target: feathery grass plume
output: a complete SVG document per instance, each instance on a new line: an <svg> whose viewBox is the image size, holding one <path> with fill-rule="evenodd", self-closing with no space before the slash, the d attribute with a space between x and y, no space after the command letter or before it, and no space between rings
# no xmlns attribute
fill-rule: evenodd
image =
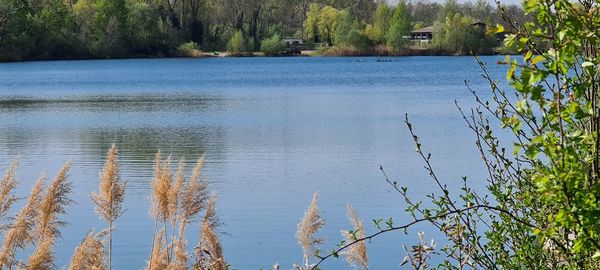
<svg viewBox="0 0 600 270"><path fill-rule="evenodd" d="M170 155L164 163L163 163L161 159L161 154L159 150L155 157L155 169L154 176L153 180L151 184L153 192L153 214L159 219L165 223L170 217L170 201L169 203L171 187L173 182L173 177L171 167L171 163L172 159Z"/></svg>
<svg viewBox="0 0 600 270"><path fill-rule="evenodd" d="M38 218L38 229L40 237L44 237L48 235L51 235L55 237L60 237L59 227L66 223L60 219L59 215L64 214L66 206L70 205L73 201L68 197L72 190L72 183L68 181L68 175L71 165L71 161L67 161L59 171L54 179L50 184L43 199L42 200L40 206L40 214Z"/></svg>
<svg viewBox="0 0 600 270"><path fill-rule="evenodd" d="M208 198L206 190L207 186L206 182L201 180L200 175L204 160L201 156L196 163L191 176L188 182L184 184L183 168L180 166L174 186L179 190L178 199L179 204L178 208L179 226L179 234L177 240L173 239L174 253L174 261L169 265L169 269L177 270L180 269L186 269L188 264L189 256L186 250L187 242L185 238L186 227L202 209L206 207L206 202ZM210 214L216 217L216 214ZM214 210L214 202L213 204L213 212Z"/></svg>
<svg viewBox="0 0 600 270"><path fill-rule="evenodd" d="M163 223L163 238L160 240L165 242L166 247L168 250L168 237L166 234L167 221L170 220L171 215L170 210L170 193L173 182L173 176L171 168L171 156L169 156L163 164L160 149L155 156L154 176L151 185L153 192L152 201L151 214L155 221L152 243L152 248L150 257L150 261L154 260L156 241L156 233L158 220ZM149 264L149 270L153 268L154 264ZM167 258L167 263L169 260L169 256L168 251L166 252Z"/></svg>
<svg viewBox="0 0 600 270"><path fill-rule="evenodd" d="M226 270L226 264L224 260L222 247L218 236L215 231L215 228L212 228L209 222L204 221L201 228L201 239L199 247L197 260L200 269L222 270Z"/></svg>
<svg viewBox="0 0 600 270"><path fill-rule="evenodd" d="M192 174L181 195L181 221L182 225L188 223L201 211L206 207L207 199L208 199L207 192L207 183L201 179L200 175L204 162L204 158L202 155L197 161L195 166L192 172Z"/></svg>
<svg viewBox="0 0 600 270"><path fill-rule="evenodd" d="M150 259L148 263L147 269L167 269L168 265L167 260L167 251L163 244L163 241L165 237L165 232L163 228L157 235L153 245L152 252Z"/></svg>
<svg viewBox="0 0 600 270"><path fill-rule="evenodd" d="M27 270L49 270L54 269L54 257L53 248L55 239L56 239L54 235L50 234L42 238L35 250L33 254L29 257L29 261L26 267Z"/></svg>
<svg viewBox="0 0 600 270"><path fill-rule="evenodd" d="M222 224L217 214L216 209L216 200L217 198L216 193L212 193L209 198L208 201L205 214L203 218L203 224L208 224L210 228L211 228L215 231L218 231L218 229Z"/></svg>
<svg viewBox="0 0 600 270"><path fill-rule="evenodd" d="M184 270L188 269L188 265L189 255L187 252L187 241L183 238L180 236L178 239L173 241L174 251L174 260L170 263L169 264L167 268L169 270Z"/></svg>
<svg viewBox="0 0 600 270"><path fill-rule="evenodd" d="M9 163L9 164L2 179L0 181L0 220L3 219L8 211L12 206L17 199L18 198L14 195L14 191L17 185L18 181L16 178L16 171L18 164L18 158ZM6 229L4 228L0 227L0 229Z"/></svg>
<svg viewBox="0 0 600 270"><path fill-rule="evenodd" d="M223 251L220 240L217 234L217 229L220 224L219 218L216 213L216 195L212 194L208 201L207 207L201 226L200 242L196 250L195 269L201 269L222 270L227 269L225 259L224 261Z"/></svg>
<svg viewBox="0 0 600 270"><path fill-rule="evenodd" d="M90 230L82 242L75 250L72 257L68 270L106 270L105 260L105 253L104 246L102 238L104 238L106 233L111 233L108 231L103 231L97 234Z"/></svg>
<svg viewBox="0 0 600 270"><path fill-rule="evenodd" d="M72 184L68 180L68 173L72 163L69 160L59 171L57 175L47 189L44 197L41 201L37 223L37 230L36 232L39 236L38 244L32 255L29 258L28 269L49 269L53 267L53 248L54 242L60 235L59 227L66 223L61 220L59 215L64 214L66 206L73 202L68 197L72 190Z"/></svg>
<svg viewBox="0 0 600 270"><path fill-rule="evenodd" d="M341 254L345 255L348 263L356 269L364 270L368 270L368 261L366 245L365 241L361 241L351 246L347 249L341 252ZM353 226L353 231L342 231L342 235L346 238L346 242L352 242L365 237L364 229L363 224L353 207L349 203L347 206L347 214L349 219Z"/></svg>
<svg viewBox="0 0 600 270"><path fill-rule="evenodd" d="M318 210L318 193L314 193L309 207L300 223L298 224L298 228L296 236L303 250L303 257L304 267L308 269L310 268L310 260L311 254L316 253L318 245L325 240L316 236L319 229L325 225L325 221L322 219Z"/></svg>
<svg viewBox="0 0 600 270"><path fill-rule="evenodd" d="M175 180L172 182L168 191L168 210L173 227L175 227L177 220L177 215L180 205L180 194L184 185L185 179L185 167L186 163L185 159L181 158L178 163L178 168L175 175Z"/></svg>
<svg viewBox="0 0 600 270"><path fill-rule="evenodd" d="M170 266L171 264L171 258L173 254L173 249L177 244L177 236L176 234L178 217L180 213L181 202L180 195L185 182L185 166L186 164L185 159L181 158L178 163L178 168L175 174L175 178L172 182L170 188L168 192L168 203L170 219L172 230L172 235L171 244L167 246L168 252L168 260Z"/></svg>
<svg viewBox="0 0 600 270"><path fill-rule="evenodd" d="M17 248L23 249L27 247L27 245L33 242L35 238L34 231L35 223L37 216L39 213L39 207L44 194L43 190L46 179L47 179L44 173L35 183L31 191L26 203L17 214L12 225L5 235L4 241L0 250L0 268L5 265L9 270L14 263L14 259Z"/></svg>
<svg viewBox="0 0 600 270"><path fill-rule="evenodd" d="M108 223L109 227L108 236L109 240L108 255L108 261L109 265L108 269L112 269L112 239L113 223L123 212L122 205L124 198L126 186L127 183L121 180L118 161L118 151L114 143L108 151L106 161L100 174L99 191L98 193L92 193L91 198L96 206L96 212Z"/></svg>

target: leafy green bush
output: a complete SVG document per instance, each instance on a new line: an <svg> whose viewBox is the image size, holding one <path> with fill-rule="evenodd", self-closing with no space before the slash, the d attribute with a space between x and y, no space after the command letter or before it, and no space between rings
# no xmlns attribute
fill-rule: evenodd
<svg viewBox="0 0 600 270"><path fill-rule="evenodd" d="M585 0L575 3L568 0L542 1L524 1L525 12L535 15L535 20L518 26L509 20L505 45L521 55L499 62L507 66L506 76L510 89L503 87L487 72L487 64L478 59L483 78L489 83L490 93L482 95L468 87L478 105L468 110L458 109L467 126L473 133L486 175L476 183L465 178L451 182L445 181L435 170L432 155L427 152L412 123L406 118L406 124L415 144L416 150L437 191L427 195L426 203L412 198L414 194L384 173L385 180L402 198L411 221L405 224L396 224L392 218L373 220L376 231L368 235L344 240L331 252L326 255L321 254L313 269L317 268L323 260L352 252L354 245L390 231L405 232L416 223L431 224L445 236L447 244L442 248L443 262L435 269L600 269L600 103L600 66L600 40L597 35L600 28L599 3L595 0ZM408 250L407 260L417 269L429 269L429 254L435 245L422 242ZM472 22L454 14L448 25L472 27ZM453 39L461 39L460 29L447 28L453 32L446 40L449 45L458 45ZM513 135L507 141L498 133ZM497 25L497 32L504 32L504 27ZM482 183L486 185L487 190L481 190Z"/></svg>
<svg viewBox="0 0 600 270"><path fill-rule="evenodd" d="M286 47L282 41L281 37L279 35L275 35L270 38L263 40L261 44L260 50L266 54L264 55L275 55L279 54L283 51L284 51Z"/></svg>
<svg viewBox="0 0 600 270"><path fill-rule="evenodd" d="M244 53L247 52L247 44L242 32L240 31L236 31L232 36L227 44L227 49L231 54L235 55L239 55Z"/></svg>
<svg viewBox="0 0 600 270"><path fill-rule="evenodd" d="M191 41L189 42L184 43L177 47L177 51L178 55L183 56L192 56L190 57L198 56L200 51L199 46L197 43Z"/></svg>

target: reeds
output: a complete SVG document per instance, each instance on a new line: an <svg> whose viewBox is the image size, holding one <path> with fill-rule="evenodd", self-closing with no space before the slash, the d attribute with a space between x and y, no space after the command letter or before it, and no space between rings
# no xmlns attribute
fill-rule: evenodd
<svg viewBox="0 0 600 270"><path fill-rule="evenodd" d="M199 246L205 246L212 250L209 268L203 268L206 264L193 266L201 269L224 269L225 264L222 254L222 249L215 230L219 223L215 211L214 197L209 198L207 191L207 184L201 177L201 171L204 164L204 157L200 157L197 161L188 180L186 182L185 171L185 159L179 159L176 174L172 173L172 159L170 155L164 162L161 158L160 151L155 156L154 178L151 184L153 192L151 213L155 221L155 225L152 249L147 269L163 269L158 267L163 265L163 256L165 268L175 270L188 268L190 259L187 250L186 232L187 226L205 209L205 217L201 226L202 237ZM162 226L160 235L156 235L157 225L160 221ZM168 229L172 229L172 236L170 240L167 234Z"/></svg>
<svg viewBox="0 0 600 270"><path fill-rule="evenodd" d="M165 239L165 230L163 229L155 236L156 238L153 244L151 257L150 258L147 269L167 269L168 264L167 259L167 249L163 245L163 239Z"/></svg>
<svg viewBox="0 0 600 270"><path fill-rule="evenodd" d="M66 223L60 219L60 215L64 214L67 206L73 202L68 197L72 190L72 185L68 178L68 173L72 163L69 160L59 171L55 178L48 187L40 203L36 232L39 238L38 243L33 253L29 258L27 265L27 269L35 270L42 269L52 269L54 260L53 249L54 242L60 235L59 228Z"/></svg>
<svg viewBox="0 0 600 270"><path fill-rule="evenodd" d="M340 253L345 256L349 264L356 269L364 270L368 270L368 261L367 250L365 241L361 241L349 247L345 250ZM349 203L347 206L347 214L349 219L353 226L353 231L342 231L342 234L348 243L364 238L365 236L363 224L353 207Z"/></svg>
<svg viewBox="0 0 600 270"><path fill-rule="evenodd" d="M325 225L325 221L322 219L318 210L318 193L314 193L309 207L301 221L298 225L296 236L303 251L303 261L305 269L311 269L310 258L317 250L318 245L322 243L325 240L316 236L316 234L319 230L319 229Z"/></svg>
<svg viewBox="0 0 600 270"><path fill-rule="evenodd" d="M68 270L106 270L105 259L105 250L103 242L104 234L111 232L107 231L103 231L97 234L90 230L80 245L76 248L72 257Z"/></svg>
<svg viewBox="0 0 600 270"><path fill-rule="evenodd" d="M148 269L152 270L154 266L159 264L151 263L159 258L154 258L157 246L162 249L162 240L168 250L168 236L166 236L167 222L171 216L170 210L173 203L169 201L172 200L172 195L173 176L171 166L172 159L170 155L164 163L161 158L161 153L159 150L155 156L154 176L151 185L153 193L153 197L151 199L151 215L155 220L154 233L152 243L152 247ZM156 239L156 232L158 221L162 222L163 226L161 231L162 236L157 244ZM168 265L169 260L167 251L166 265Z"/></svg>
<svg viewBox="0 0 600 270"><path fill-rule="evenodd" d="M170 201L171 197L170 195L172 188L173 177L171 168L172 158L170 155L164 162L161 159L161 154L159 150L155 156L154 177L151 183L152 190L153 192L151 213L155 219L162 221L166 223L170 216Z"/></svg>
<svg viewBox="0 0 600 270"><path fill-rule="evenodd" d="M197 269L225 270L227 266L223 255L223 251L220 240L216 232L220 225L220 221L216 213L216 195L212 194L209 200L206 211L202 221L199 245L196 249L196 261L195 265Z"/></svg>
<svg viewBox="0 0 600 270"><path fill-rule="evenodd" d="M163 161L160 151L155 155L154 175L152 181L151 213L155 221L150 258L147 263L147 269L193 270L225 270L229 267L224 257L222 245L218 235L221 222L217 214L215 193L208 195L208 184L201 176L204 160L203 156L198 158L188 178L186 178L186 163L183 158L178 162L177 169L173 174L171 155ZM0 249L0 269L10 269L14 268L36 270L55 269L53 248L57 239L61 237L60 229L65 223L61 217L72 202L69 196L72 191L72 183L68 180L71 162L67 161L50 183L44 174L36 181L24 205L11 220L6 229ZM114 223L123 213L123 203L127 183L121 179L117 147L113 144L107 153L107 157L99 176L99 190L90 195L99 217L108 223L108 228L97 233L90 229L79 246L74 250L68 270L103 270L112 268L112 233L114 229ZM298 226L296 236L303 250L303 265L300 269L312 269L311 258L315 255L324 239L317 236L318 231L326 224L318 209L318 193L314 193L308 208ZM0 182L0 219L4 219L17 198L14 193L18 182L16 175L18 160L10 162ZM355 269L368 270L368 260L365 242L360 242L341 252ZM341 232L349 243L365 236L362 222L351 205L347 205L348 215L354 230ZM200 235L199 242L192 254L188 251L186 233L188 225L196 221L200 223ZM26 250L33 245L33 252L28 256L17 256L17 250ZM27 258L26 262L16 261L17 257ZM171 239L168 235L168 230L172 230ZM108 249L104 246L108 238Z"/></svg>
<svg viewBox="0 0 600 270"><path fill-rule="evenodd" d="M183 269L187 269L189 259L189 255L186 250L187 241L185 240L186 236L185 235L187 226L205 207L207 215L210 211L214 211L214 204L209 203L207 209L207 183L201 180L200 177L201 170L204 164L204 157L200 157L197 161L187 184L178 185L180 190L178 194L178 200L180 208L178 218L179 233L178 238L173 240L174 248L174 262L169 265L169 268L174 270ZM177 183L184 178L183 172L179 173L182 170L178 170ZM176 224L174 222L173 227L175 228ZM179 168L182 168L181 163Z"/></svg>
<svg viewBox="0 0 600 270"><path fill-rule="evenodd" d="M92 193L91 198L96 206L96 211L100 216L104 220L109 224L108 233L109 243L108 252L108 269L112 269L112 234L114 221L123 213L122 205L124 198L126 186L126 182L121 180L118 161L118 151L115 145L113 144L107 154L106 160L102 170L100 173L99 192L95 193Z"/></svg>
<svg viewBox="0 0 600 270"><path fill-rule="evenodd" d="M39 213L39 208L44 194L43 191L44 186L47 179L44 173L35 183L32 189L25 205L17 214L12 225L10 227L5 236L4 241L0 250L0 268L5 266L9 269L12 267L17 249L25 249L29 244L35 240L34 228L36 219Z"/></svg>
<svg viewBox="0 0 600 270"><path fill-rule="evenodd" d="M155 158L154 177L152 181L152 200L151 213L155 220L155 228L150 259L147 264L148 269L183 270L187 269L208 270L224 270L228 268L223 255L223 249L218 236L221 223L216 212L216 195L208 195L208 183L200 176L204 163L204 157L199 157L187 179L185 159L180 160L175 174L172 173L172 157L162 160L159 151ZM67 223L61 218L72 201L69 197L73 184L69 181L70 161L65 163L50 183L44 174L35 183L24 205L14 217L4 218L17 199L14 193L17 185L16 170L18 162L16 160L10 163L0 181L0 218L12 221L6 225L2 243L0 247L0 269L10 269L14 268L35 270L55 269L54 244L61 236L60 228ZM103 270L112 268L112 233L114 229L114 223L123 213L123 204L126 186L126 182L121 179L116 145L112 145L108 151L106 160L99 176L99 190L91 194L91 198L101 219L108 223L108 228L96 234L93 229L87 233L79 246L75 248L68 267L69 270ZM192 254L188 251L186 235L187 227L198 220L200 226L200 241ZM29 255L17 253L29 249L33 251ZM167 233L171 229L172 233L170 239ZM25 261L16 260L23 257ZM162 226L158 231L159 222Z"/></svg>
<svg viewBox="0 0 600 270"><path fill-rule="evenodd" d="M17 199L17 198L14 194L14 189L16 188L18 181L16 178L16 169L18 165L18 159L14 159L16 160L11 161L5 171L4 175L0 181L0 220L5 218L8 211L12 206Z"/></svg>

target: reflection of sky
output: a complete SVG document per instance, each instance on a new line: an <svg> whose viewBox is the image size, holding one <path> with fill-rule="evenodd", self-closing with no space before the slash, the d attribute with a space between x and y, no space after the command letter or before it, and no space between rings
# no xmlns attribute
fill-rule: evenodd
<svg viewBox="0 0 600 270"><path fill-rule="evenodd" d="M129 182L125 206L127 212L117 223L114 247L115 269L137 269L142 267L148 255L152 224L148 214L147 196L152 172L152 159L156 150L191 160L204 153L207 157L204 175L218 195L219 213L226 224L223 240L226 256L237 269L268 268L277 261L287 269L292 263L301 261L301 252L294 237L296 225L303 214L313 192L320 191L320 207L328 224L322 233L329 238L326 248L335 246L340 230L348 228L344 204L351 202L368 225L373 218L395 216L398 222L405 221L402 201L386 186L378 169L380 164L403 185L407 185L419 198L435 190L416 155L403 121L408 112L426 148L432 152L435 167L451 187L463 174L478 180L482 172L471 134L460 118L453 100L465 106L474 104L462 81L469 79L474 88L485 94L486 86L472 57L404 57L380 64L373 58L239 58L217 59L166 59L42 62L0 64L0 165L4 166L10 158L20 154L23 160L18 175L24 180L19 191L25 193L39 173L47 168L52 176L63 161L72 158L73 164L72 179L75 185L74 198L78 203L69 208L68 225L57 249L60 267L67 263L69 255L89 228L103 226L94 213L88 197L96 188L97 176L110 143L116 143L120 149L123 177ZM408 236L398 235L370 243L372 269L386 269L401 263L401 243L413 244L416 239L416 231ZM495 66L497 57L485 57L490 66L490 72L502 81L504 67ZM325 265L325 269L347 269L345 263L340 260ZM191 246L197 241L197 225L192 225L188 236Z"/></svg>

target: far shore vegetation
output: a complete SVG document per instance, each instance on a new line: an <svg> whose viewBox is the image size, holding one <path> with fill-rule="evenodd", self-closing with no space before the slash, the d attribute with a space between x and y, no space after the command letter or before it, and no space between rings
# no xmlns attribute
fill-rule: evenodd
<svg viewBox="0 0 600 270"><path fill-rule="evenodd" d="M425 0L407 1L391 4L381 0L236 0L53 0L47 1L25 0L0 0L0 61L157 57L178 57L290 55L285 39L292 38L301 41L302 55L351 56L426 55L451 55L494 54L506 52L501 44L502 36L495 32L497 23L507 28L501 14L509 14L511 23L521 24L534 18L515 5L493 5L485 0L461 3L451 0L441 3ZM411 38L411 31L426 27L432 30L433 39L425 40Z"/></svg>

